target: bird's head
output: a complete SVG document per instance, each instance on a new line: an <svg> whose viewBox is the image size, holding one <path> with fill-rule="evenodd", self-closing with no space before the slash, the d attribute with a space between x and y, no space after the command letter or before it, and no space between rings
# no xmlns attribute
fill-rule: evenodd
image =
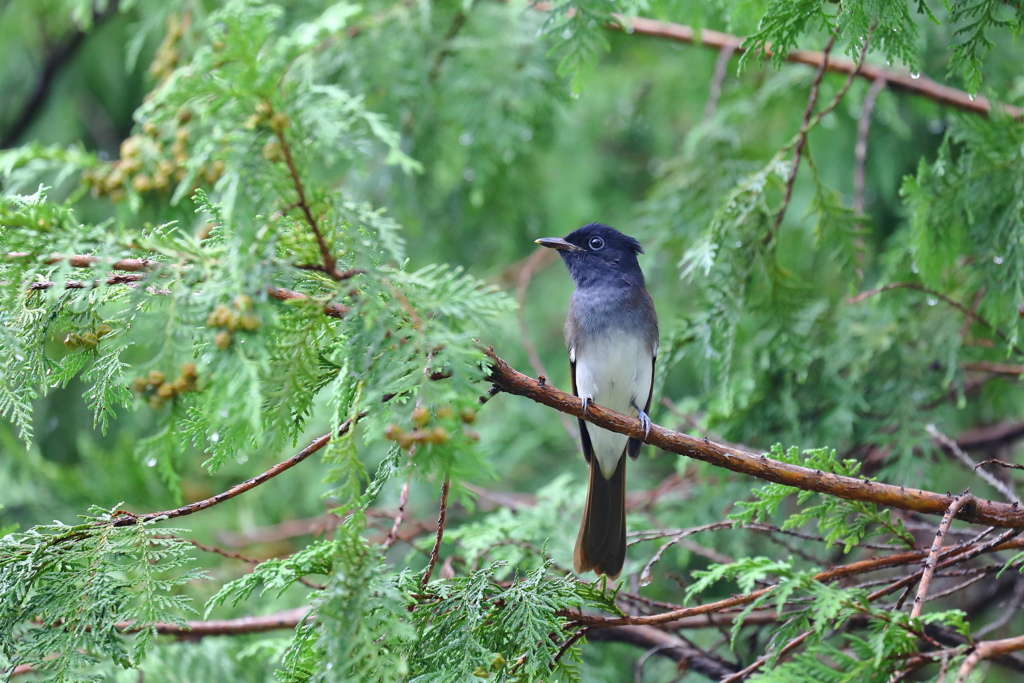
<svg viewBox="0 0 1024 683"><path fill-rule="evenodd" d="M564 238L543 238L536 240L537 244L557 250L565 263L578 289L602 283L617 286L644 286L644 277L637 260L637 254L644 253L638 241L606 225L598 223L590 223L571 232Z"/></svg>

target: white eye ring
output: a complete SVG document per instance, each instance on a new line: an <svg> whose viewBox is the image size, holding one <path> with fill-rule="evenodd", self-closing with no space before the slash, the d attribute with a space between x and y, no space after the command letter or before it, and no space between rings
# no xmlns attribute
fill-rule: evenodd
<svg viewBox="0 0 1024 683"><path fill-rule="evenodd" d="M590 239L588 243L590 248L594 250L599 250L603 248L605 244L604 240L600 236L595 236Z"/></svg>

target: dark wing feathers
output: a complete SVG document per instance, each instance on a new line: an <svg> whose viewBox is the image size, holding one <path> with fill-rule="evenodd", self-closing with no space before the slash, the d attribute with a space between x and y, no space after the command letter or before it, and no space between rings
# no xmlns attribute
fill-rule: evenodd
<svg viewBox="0 0 1024 683"><path fill-rule="evenodd" d="M593 452L592 443L587 430L586 423L583 419L577 418L585 461L590 464ZM570 359L570 363L572 386L573 395L579 396L576 379L576 363Z"/></svg>

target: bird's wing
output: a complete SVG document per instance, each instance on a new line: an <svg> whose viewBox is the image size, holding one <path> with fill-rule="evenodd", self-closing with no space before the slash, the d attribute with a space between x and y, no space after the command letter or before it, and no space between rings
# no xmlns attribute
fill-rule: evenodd
<svg viewBox="0 0 1024 683"><path fill-rule="evenodd" d="M587 428L586 423L582 418L577 418L579 427L584 456L587 463L591 462L593 454L593 446ZM573 395L579 396L576 377L576 365L574 349L570 354L570 363L572 386Z"/></svg>
<svg viewBox="0 0 1024 683"><path fill-rule="evenodd" d="M652 367L651 370L651 382L649 392L644 411L649 415L653 395L654 377L655 367L657 355L657 350L656 348L651 360ZM627 452L632 460L637 460L643 442L637 439L630 437L627 446ZM574 381L574 391L575 389L575 379Z"/></svg>

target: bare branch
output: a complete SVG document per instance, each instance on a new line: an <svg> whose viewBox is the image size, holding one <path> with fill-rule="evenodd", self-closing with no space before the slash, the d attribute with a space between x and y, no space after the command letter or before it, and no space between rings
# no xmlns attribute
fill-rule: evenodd
<svg viewBox="0 0 1024 683"><path fill-rule="evenodd" d="M823 58L818 67L811 85L810 94L805 109L793 154L793 162L789 177L787 180L782 205L777 214L773 228L765 238L766 243L771 240L773 236L777 234L790 202L803 151L806 145L807 135L811 126L811 117L819 94L821 81L827 68L830 51L834 44L835 35L831 34L823 51ZM865 41L865 54L868 41Z"/></svg>
<svg viewBox="0 0 1024 683"><path fill-rule="evenodd" d="M410 483L408 478L402 488L397 513L395 517L393 525L388 535L382 543L382 549L385 550L389 549L398 536L408 498Z"/></svg>
<svg viewBox="0 0 1024 683"><path fill-rule="evenodd" d="M445 474L441 489L441 496L440 505L435 542L422 580L421 585L425 587L429 582L434 568L437 562L443 537L447 514L447 502L450 485L450 477Z"/></svg>
<svg viewBox="0 0 1024 683"><path fill-rule="evenodd" d="M490 381L502 391L524 397L560 411L586 420L601 428L633 437L666 451L683 455L729 470L800 489L815 491L845 499L873 503L881 506L939 515L945 512L953 502L953 496L848 477L772 460L765 455L755 455L676 432L657 425L646 432L638 419L623 415L591 403L585 415L579 398L517 372L488 348L485 352L491 357ZM1024 511L1014 505L975 498L961 510L961 520L1003 528L1024 529Z"/></svg>
<svg viewBox="0 0 1024 683"><path fill-rule="evenodd" d="M1018 636L1013 638L991 641L983 641L977 644L974 650L964 661L958 671L955 683L965 683L973 670L977 665L982 660L1019 651L1024 649L1024 636Z"/></svg>
<svg viewBox="0 0 1024 683"><path fill-rule="evenodd" d="M1018 504L1022 501L1015 492L1006 484L985 470L979 470L979 465L953 440L937 429L934 424L928 424L925 428L929 435L942 446L945 451L950 453L1009 500Z"/></svg>
<svg viewBox="0 0 1024 683"><path fill-rule="evenodd" d="M974 498L965 490L962 494L956 497L944 515L934 538L928 557L925 562L924 569L911 613L911 619L920 617L930 586L944 538L953 520L962 506L970 502Z"/></svg>
<svg viewBox="0 0 1024 683"><path fill-rule="evenodd" d="M721 96L723 84L728 72L728 64L731 58L735 53L737 46L733 44L728 44L721 47L714 66L713 76L709 88L709 94L705 105L704 118L705 123L710 122L716 112L719 100Z"/></svg>
<svg viewBox="0 0 1024 683"><path fill-rule="evenodd" d="M878 96L885 87L887 82L883 75L873 81L862 102L860 118L858 122L858 133L855 148L854 191L853 209L859 216L864 214L865 208L865 176L869 134L873 110ZM858 221L856 229L857 234L855 240L858 279L862 281L864 276L865 258L865 250L864 227L862 222Z"/></svg>
<svg viewBox="0 0 1024 683"><path fill-rule="evenodd" d="M902 288L917 290L927 294L955 308L969 318L977 322L995 334L1002 340L1008 344L1010 343L1009 337L986 319L960 303L943 294L918 283L906 282L894 282L878 288L862 292L848 299L847 304L856 304L870 297L886 291ZM1013 344L1011 348L1019 355L1024 355L1024 350Z"/></svg>
<svg viewBox="0 0 1024 683"><path fill-rule="evenodd" d="M989 115L994 105L1017 119L1024 119L1024 109L1017 107L992 102L980 95L974 98L967 92L938 83L923 74L916 78L907 71L899 72L868 64L861 66L851 59L839 58L829 58L827 70L831 72L850 74L873 81L883 77L890 88L924 97L940 104L971 113ZM658 37L683 43L696 44L715 49L732 46L740 53L743 37L706 29L695 29L690 26L640 17L630 18L618 14L615 22L605 25L610 30L620 30L624 28L632 34ZM809 50L794 50L784 56L785 61L817 67L826 59L823 53ZM534 6L543 10L543 2ZM772 55L770 49L765 56Z"/></svg>
<svg viewBox="0 0 1024 683"><path fill-rule="evenodd" d="M314 440L309 446L263 473L212 497L170 510L136 515L128 513L115 517L111 523L115 526L126 526L142 521L149 521L159 518L174 518L189 515L216 505L248 491L266 482L298 464L330 443L333 434L328 433ZM346 420L338 429L337 434L342 435L350 429L353 420Z"/></svg>

